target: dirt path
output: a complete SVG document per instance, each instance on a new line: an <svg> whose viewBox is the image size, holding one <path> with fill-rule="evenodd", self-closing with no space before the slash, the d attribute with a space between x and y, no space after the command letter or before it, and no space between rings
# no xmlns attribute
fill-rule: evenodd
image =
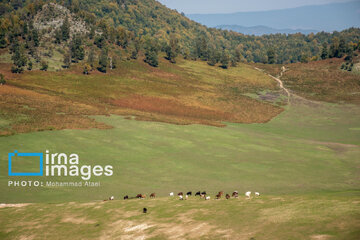
<svg viewBox="0 0 360 240"><path fill-rule="evenodd" d="M271 75L271 74L266 73L263 69L260 69L256 67L254 67L255 69L264 73L278 82L281 89L285 92L286 92L288 100L288 104L293 103L297 103L301 102L306 104L310 104L315 106L320 104L320 102L309 100L307 99L290 92L290 90L284 87L283 81L280 79L287 70L284 65L283 67L282 65L280 75L276 77Z"/></svg>
<svg viewBox="0 0 360 240"><path fill-rule="evenodd" d="M286 88L285 88L283 83L281 79L280 78L286 70L287 69L283 66L281 69L280 75L277 77L271 75L267 73L265 73L265 71L256 67L253 67L257 70L263 72L278 82L281 89L285 91L287 95L288 99L288 103L290 103L290 99L291 95L290 91Z"/></svg>

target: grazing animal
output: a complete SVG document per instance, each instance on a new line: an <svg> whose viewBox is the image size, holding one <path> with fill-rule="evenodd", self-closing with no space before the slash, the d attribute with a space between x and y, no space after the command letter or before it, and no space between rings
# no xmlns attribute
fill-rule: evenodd
<svg viewBox="0 0 360 240"><path fill-rule="evenodd" d="M210 200L210 196L208 196L204 199L206 200Z"/></svg>
<svg viewBox="0 0 360 240"><path fill-rule="evenodd" d="M114 200L114 196L113 196L109 197L110 202L112 200Z"/></svg>
<svg viewBox="0 0 360 240"><path fill-rule="evenodd" d="M223 191L221 191L216 195L216 199L220 199L222 197L223 193Z"/></svg>
<svg viewBox="0 0 360 240"><path fill-rule="evenodd" d="M191 190L190 192L187 192L187 195L191 196L192 194Z"/></svg>
<svg viewBox="0 0 360 240"><path fill-rule="evenodd" d="M226 199L230 199L230 195L228 194L226 194Z"/></svg>
<svg viewBox="0 0 360 240"><path fill-rule="evenodd" d="M232 193L232 197L238 198L236 197L238 197L238 193L239 192L235 191Z"/></svg>
<svg viewBox="0 0 360 240"><path fill-rule="evenodd" d="M147 214L145 213L147 213L147 208L143 208L143 213Z"/></svg>
<svg viewBox="0 0 360 240"><path fill-rule="evenodd" d="M124 195L124 200L130 199L129 198L127 194L125 197Z"/></svg>
<svg viewBox="0 0 360 240"><path fill-rule="evenodd" d="M200 194L204 195L207 195L206 191L204 191Z"/></svg>
<svg viewBox="0 0 360 240"><path fill-rule="evenodd" d="M201 194L200 197L201 198L205 198L207 196L205 194Z"/></svg>
<svg viewBox="0 0 360 240"><path fill-rule="evenodd" d="M189 196L190 195L186 195L185 198L187 200Z"/></svg>
<svg viewBox="0 0 360 240"><path fill-rule="evenodd" d="M183 197L183 195L177 195L179 196L179 200L184 200Z"/></svg>
<svg viewBox="0 0 360 240"><path fill-rule="evenodd" d="M180 195L183 196L183 192L179 192L178 195L179 197Z"/></svg>
<svg viewBox="0 0 360 240"><path fill-rule="evenodd" d="M200 196L201 194L201 192L199 191L197 192L196 192L195 196Z"/></svg>
<svg viewBox="0 0 360 240"><path fill-rule="evenodd" d="M259 192L255 192L255 196L259 197L260 195L260 193Z"/></svg>
<svg viewBox="0 0 360 240"><path fill-rule="evenodd" d="M153 192L150 196L150 198L155 198L156 196L155 192L154 194Z"/></svg>
<svg viewBox="0 0 360 240"><path fill-rule="evenodd" d="M135 197L141 199L147 198L146 197L145 193L144 195L140 194L139 194Z"/></svg>
<svg viewBox="0 0 360 240"><path fill-rule="evenodd" d="M169 197L173 197L174 195L174 193L172 191L169 195L171 196Z"/></svg>
<svg viewBox="0 0 360 240"><path fill-rule="evenodd" d="M245 196L249 198L251 197L251 191L249 191L245 193Z"/></svg>

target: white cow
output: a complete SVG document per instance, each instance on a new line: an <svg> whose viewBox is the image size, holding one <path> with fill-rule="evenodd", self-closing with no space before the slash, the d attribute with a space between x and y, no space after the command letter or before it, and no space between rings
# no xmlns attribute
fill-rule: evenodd
<svg viewBox="0 0 360 240"><path fill-rule="evenodd" d="M259 197L260 195L260 193L259 192L255 192L255 196Z"/></svg>
<svg viewBox="0 0 360 240"><path fill-rule="evenodd" d="M184 200L183 197L183 195L179 195L179 200Z"/></svg>
<svg viewBox="0 0 360 240"><path fill-rule="evenodd" d="M185 197L186 201L187 200L189 196L187 194Z"/></svg>
<svg viewBox="0 0 360 240"><path fill-rule="evenodd" d="M172 198L174 195L174 193L172 192L169 194Z"/></svg>
<svg viewBox="0 0 360 240"><path fill-rule="evenodd" d="M210 200L210 196L206 196L205 200Z"/></svg>
<svg viewBox="0 0 360 240"><path fill-rule="evenodd" d="M112 196L108 199L110 200L114 200L114 196Z"/></svg>
<svg viewBox="0 0 360 240"><path fill-rule="evenodd" d="M245 196L249 198L251 197L251 191L249 191L245 193Z"/></svg>

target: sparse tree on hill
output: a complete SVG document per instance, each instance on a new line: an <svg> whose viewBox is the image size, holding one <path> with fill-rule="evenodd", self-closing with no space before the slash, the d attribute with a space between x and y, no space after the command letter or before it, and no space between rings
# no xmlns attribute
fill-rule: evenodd
<svg viewBox="0 0 360 240"><path fill-rule="evenodd" d="M90 68L94 68L95 62L95 52L93 48L91 48L91 49L88 56L87 63L92 67Z"/></svg>
<svg viewBox="0 0 360 240"><path fill-rule="evenodd" d="M176 63L176 58L179 52L179 40L173 35L171 35L170 38L169 44L165 47L166 57L171 63Z"/></svg>
<svg viewBox="0 0 360 240"><path fill-rule="evenodd" d="M32 39L34 43L34 46L37 47L39 46L39 35L38 31L34 28L32 31Z"/></svg>
<svg viewBox="0 0 360 240"><path fill-rule="evenodd" d="M67 41L70 37L70 25L68 17L66 17L60 29L61 29L62 36L62 40L65 41Z"/></svg>
<svg viewBox="0 0 360 240"><path fill-rule="evenodd" d="M321 57L321 59L327 59L329 55L328 52L328 47L327 43L324 42L322 46Z"/></svg>
<svg viewBox="0 0 360 240"><path fill-rule="evenodd" d="M0 73L0 85L4 85L6 82L4 75Z"/></svg>
<svg viewBox="0 0 360 240"><path fill-rule="evenodd" d="M220 67L224 69L227 69L229 66L230 57L228 51L226 50L224 50L221 56L220 63Z"/></svg>
<svg viewBox="0 0 360 240"><path fill-rule="evenodd" d="M332 42L330 46L330 52L329 56L332 58L333 57L339 58L343 56L342 55L340 51L339 44L340 46L339 38L335 37L332 40Z"/></svg>
<svg viewBox="0 0 360 240"><path fill-rule="evenodd" d="M30 61L29 59L28 64L27 70L31 71L33 67L33 64L31 60Z"/></svg>
<svg viewBox="0 0 360 240"><path fill-rule="evenodd" d="M99 59L99 63L98 70L101 72L106 73L108 64L108 51L105 47L104 49L102 49Z"/></svg>
<svg viewBox="0 0 360 240"><path fill-rule="evenodd" d="M84 67L83 74L88 75L89 75L91 70L92 70L92 68L89 64L85 64Z"/></svg>
<svg viewBox="0 0 360 240"><path fill-rule="evenodd" d="M274 49L270 49L267 51L268 63L270 64L274 64L275 62L275 53Z"/></svg>
<svg viewBox="0 0 360 240"><path fill-rule="evenodd" d="M27 58L25 52L24 47L21 43L21 46L18 42L14 47L13 52L14 50L13 54L12 59L15 66L12 68L12 72L16 73L20 73L24 71L23 67L26 66L27 62Z"/></svg>
<svg viewBox="0 0 360 240"><path fill-rule="evenodd" d="M41 60L41 65L40 70L45 71L49 70L48 69L48 63L47 62L43 60L42 62Z"/></svg>
<svg viewBox="0 0 360 240"><path fill-rule="evenodd" d="M143 60L151 66L156 67L157 67L159 63L158 62L158 51L159 47L156 41L149 38L147 40L146 38L144 49L145 47L145 60Z"/></svg>
<svg viewBox="0 0 360 240"><path fill-rule="evenodd" d="M83 48L81 37L78 35L76 35L73 39L71 45L71 55L74 62L78 62L79 60L83 60L85 55L84 46Z"/></svg>
<svg viewBox="0 0 360 240"><path fill-rule="evenodd" d="M71 53L72 52L68 51L64 54L63 63L62 67L65 68L70 68L71 62Z"/></svg>

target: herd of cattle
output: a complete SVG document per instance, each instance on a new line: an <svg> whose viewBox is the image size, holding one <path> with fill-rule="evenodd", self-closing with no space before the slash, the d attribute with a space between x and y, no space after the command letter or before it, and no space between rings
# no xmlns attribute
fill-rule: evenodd
<svg viewBox="0 0 360 240"><path fill-rule="evenodd" d="M212 198L208 195L207 195L206 191L199 191L195 193L195 197L199 195L200 199L210 200ZM177 195L180 201L181 200L187 200L191 195L192 197L192 192L190 191L185 194L183 192L179 192ZM137 194L136 197L129 197L128 195L124 196L123 200L134 199L145 199L147 196L144 194ZM234 191L231 196L228 194L224 195L226 199L230 199L231 197L236 198L240 197L238 191ZM215 199L221 199L225 192L221 191L215 196ZM245 195L249 200L251 197L252 192L249 191L245 193ZM151 192L150 197L151 198L156 198L156 194ZM256 192L254 193L255 197L259 197L260 196L260 192ZM174 191L169 194L170 197L174 197ZM112 197L109 197L109 200L115 200L114 196L110 196Z"/></svg>

